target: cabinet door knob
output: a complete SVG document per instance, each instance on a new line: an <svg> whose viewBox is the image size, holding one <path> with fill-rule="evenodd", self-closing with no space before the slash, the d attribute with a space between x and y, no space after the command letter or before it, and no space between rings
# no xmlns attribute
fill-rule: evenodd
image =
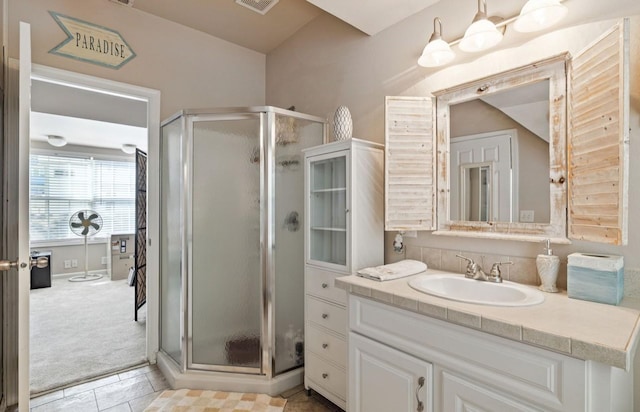
<svg viewBox="0 0 640 412"><path fill-rule="evenodd" d="M322 283L321 285L323 289L326 289L328 286L328 284L326 283Z"/></svg>
<svg viewBox="0 0 640 412"><path fill-rule="evenodd" d="M328 343L323 343L322 346L323 349L326 349L328 347Z"/></svg>
<svg viewBox="0 0 640 412"><path fill-rule="evenodd" d="M327 379L329 375L327 373L323 373L322 375L323 379Z"/></svg>
<svg viewBox="0 0 640 412"><path fill-rule="evenodd" d="M419 377L418 381L418 385L416 389L416 393L417 407L416 411L419 412L423 412L424 410L424 404L420 399L419 393L420 389L424 386L425 382L425 378L423 377Z"/></svg>
<svg viewBox="0 0 640 412"><path fill-rule="evenodd" d="M329 315L325 313L323 313L322 316L323 319L327 319Z"/></svg>

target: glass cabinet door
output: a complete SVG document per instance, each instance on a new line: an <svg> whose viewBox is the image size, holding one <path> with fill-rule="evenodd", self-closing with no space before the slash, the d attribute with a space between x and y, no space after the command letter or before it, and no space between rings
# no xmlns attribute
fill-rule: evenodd
<svg viewBox="0 0 640 412"><path fill-rule="evenodd" d="M309 260L343 266L347 265L347 163L347 152L339 152L334 154L309 158L309 240Z"/></svg>

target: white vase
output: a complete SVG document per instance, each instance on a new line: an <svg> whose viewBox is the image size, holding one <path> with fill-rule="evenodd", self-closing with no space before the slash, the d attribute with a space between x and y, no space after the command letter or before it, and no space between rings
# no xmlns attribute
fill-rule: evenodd
<svg viewBox="0 0 640 412"><path fill-rule="evenodd" d="M339 141L349 139L352 137L353 125L351 115L349 109L345 106L339 106L336 111L334 115L334 136L336 141Z"/></svg>

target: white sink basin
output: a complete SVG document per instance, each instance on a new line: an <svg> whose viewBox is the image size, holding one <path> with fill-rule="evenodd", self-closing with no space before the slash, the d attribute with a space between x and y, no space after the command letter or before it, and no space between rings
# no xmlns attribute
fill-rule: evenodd
<svg viewBox="0 0 640 412"><path fill-rule="evenodd" d="M544 301L544 294L536 289L512 282L495 283L464 278L464 275L448 274L434 274L432 275L420 275L412 279L408 283L413 289L430 295L462 302L486 305L503 306L528 306L540 304Z"/></svg>

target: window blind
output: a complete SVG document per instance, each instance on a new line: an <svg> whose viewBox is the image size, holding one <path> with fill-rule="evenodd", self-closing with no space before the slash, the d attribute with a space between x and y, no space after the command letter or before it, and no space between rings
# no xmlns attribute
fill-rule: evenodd
<svg viewBox="0 0 640 412"><path fill-rule="evenodd" d="M39 154L30 154L30 240L35 241L75 239L79 238L69 228L69 219L76 211L89 209L98 212L104 221L100 232L97 236L104 237L114 233L134 233L135 227L135 163L131 161L77 158L79 157Z"/></svg>

